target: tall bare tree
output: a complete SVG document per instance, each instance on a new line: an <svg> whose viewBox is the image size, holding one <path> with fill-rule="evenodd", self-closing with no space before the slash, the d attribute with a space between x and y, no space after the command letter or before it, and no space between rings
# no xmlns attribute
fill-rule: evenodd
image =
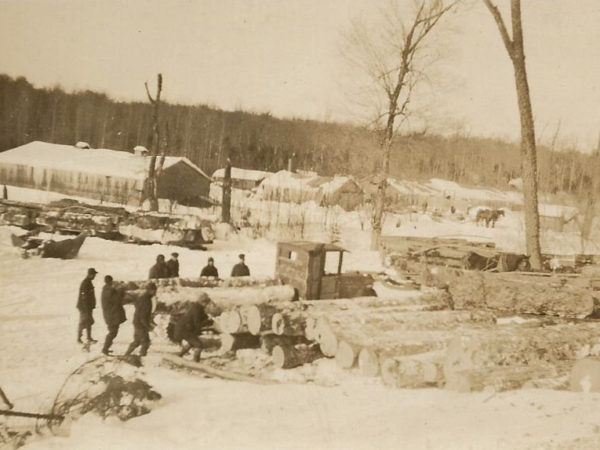
<svg viewBox="0 0 600 450"><path fill-rule="evenodd" d="M415 88L419 82L424 80L424 75L421 57L427 53L425 44L428 37L444 15L456 5L457 1L429 0L414 0L410 6L406 2L390 1L387 6L380 11L380 22L371 27L363 21L355 21L351 30L345 37L344 54L351 66L359 69L365 77L369 87L370 97L367 101L372 102L377 111L371 125L378 133L381 154L376 198L372 222L373 228L371 249L378 249L381 235L388 175L393 142L398 130L407 120L411 114L410 105Z"/></svg>
<svg viewBox="0 0 600 450"><path fill-rule="evenodd" d="M542 270L542 263L539 230L537 156L535 132L525 60L520 0L511 0L510 4L512 28L512 38L509 33L498 7L489 0L482 0L489 10L495 21L513 66L521 127L521 141L520 148L523 185L526 240L526 250L530 258L532 270Z"/></svg>
<svg viewBox="0 0 600 450"><path fill-rule="evenodd" d="M161 144L160 121L160 113L162 86L163 82L162 74L157 74L157 90L154 98L150 93L147 82L144 84L148 98L153 107L152 120L153 120L152 131L152 136L151 155L148 170L148 175L145 188L146 192L143 198L147 198L150 203L150 209L157 212L159 208L158 201L158 180L164 165L165 155L163 146Z"/></svg>

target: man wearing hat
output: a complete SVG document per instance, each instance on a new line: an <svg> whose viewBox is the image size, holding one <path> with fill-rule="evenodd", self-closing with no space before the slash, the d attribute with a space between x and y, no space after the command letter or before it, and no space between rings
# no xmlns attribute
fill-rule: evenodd
<svg viewBox="0 0 600 450"><path fill-rule="evenodd" d="M110 355L110 348L114 340L118 333L120 325L126 321L125 311L122 303L124 291L120 289L115 288L113 284L113 279L111 275L106 275L104 279L105 283L102 289L101 296L101 303L104 319L108 329L108 333L106 336L102 352L106 355Z"/></svg>
<svg viewBox="0 0 600 450"><path fill-rule="evenodd" d="M164 255L160 254L156 258L156 263L150 268L149 273L149 279L169 278L169 271L165 259Z"/></svg>
<svg viewBox="0 0 600 450"><path fill-rule="evenodd" d="M126 355L131 354L140 345L140 356L146 356L150 343L149 333L153 327L152 322L152 297L156 294L157 288L153 282L149 282L146 287L144 292L137 301L135 305L135 310L133 318L134 332L134 340L129 346L125 354Z"/></svg>
<svg viewBox="0 0 600 450"><path fill-rule="evenodd" d="M249 276L250 272L248 267L245 263L245 255L243 254L239 254L239 262L235 265L234 266L231 273L231 277L236 277Z"/></svg>
<svg viewBox="0 0 600 450"><path fill-rule="evenodd" d="M94 287L92 282L98 272L93 268L89 268L86 277L80 285L79 294L77 304L77 308L80 314L78 329L77 342L82 343L81 337L84 329L86 330L88 344L98 342L91 337L91 328L94 322L92 314L93 310L96 306L96 301Z"/></svg>
<svg viewBox="0 0 600 450"><path fill-rule="evenodd" d="M179 276L179 265L178 256L179 256L177 252L173 252L171 255L171 259L166 263L168 271L169 277L172 278L178 278Z"/></svg>
<svg viewBox="0 0 600 450"><path fill-rule="evenodd" d="M203 277L213 277L218 278L218 271L216 267L214 265L214 261L213 257L209 257L208 260L207 264L202 270L200 276Z"/></svg>

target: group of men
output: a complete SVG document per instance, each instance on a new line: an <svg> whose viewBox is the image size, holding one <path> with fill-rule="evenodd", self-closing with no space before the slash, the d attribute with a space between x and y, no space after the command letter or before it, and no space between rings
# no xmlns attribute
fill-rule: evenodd
<svg viewBox="0 0 600 450"><path fill-rule="evenodd" d="M150 268L148 279L171 278L175 278L179 277L179 266L178 253L172 253L170 260L166 261L164 255L160 254L156 257L156 263ZM231 277L250 276L250 271L245 262L245 254L238 254L239 262L233 266L231 273ZM206 265L201 269L200 277L212 277L219 278L219 273L217 267L215 266L213 257L209 257Z"/></svg>
<svg viewBox="0 0 600 450"><path fill-rule="evenodd" d="M118 333L120 325L126 321L126 317L123 302L124 291L116 288L113 284L113 277L107 274L104 278L105 283L102 289L101 298L101 305L104 319L108 329L102 351L106 356L111 353L110 347ZM153 329L152 312L152 299L157 289L153 282L149 282L146 286L144 292L135 303L135 310L132 323L134 327L134 337L125 354L129 355L138 347L140 347L140 356L146 356L150 343L149 332ZM94 268L90 268L85 279L81 282L77 304L80 316L78 329L77 342L82 343L82 334L85 329L88 343L94 343L98 341L92 338L91 330L94 323L93 311L96 307L95 289L92 282L98 273Z"/></svg>
<svg viewBox="0 0 600 450"><path fill-rule="evenodd" d="M211 325L212 321L205 310L211 303L210 298L205 293L187 310L170 322L169 338L182 346L181 357L195 347L194 359L199 360L202 346L198 336L204 328ZM127 320L123 304L124 290L114 287L112 275L105 275L101 296L101 305L104 319L108 330L102 350L103 354L110 355L113 342L118 333L120 325ZM140 356L146 355L150 345L149 333L155 325L152 319L152 300L157 290L156 284L151 281L146 284L143 294L137 299L132 323L134 327L134 338L124 354L129 355L140 346ZM80 286L77 307L80 313L77 337L77 342L83 344L82 335L85 330L88 344L97 342L92 336L92 325L94 324L93 311L96 307L96 300L93 282L98 272L94 268L90 268ZM172 253L172 258L166 263L163 255L158 255L156 261L149 273L149 279L179 277L178 253ZM245 255L240 253L238 263L233 266L231 273L231 277L250 276L250 271L245 262ZM207 264L201 271L201 277L218 277L218 271L214 264L214 259L209 257Z"/></svg>

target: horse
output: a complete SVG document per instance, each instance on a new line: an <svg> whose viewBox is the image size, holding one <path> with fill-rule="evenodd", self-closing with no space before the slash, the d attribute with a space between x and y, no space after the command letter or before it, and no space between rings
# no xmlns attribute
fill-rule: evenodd
<svg viewBox="0 0 600 450"><path fill-rule="evenodd" d="M485 222L485 225L488 229L491 222L492 228L495 228L495 224L499 217L504 216L505 214L504 210L498 209L482 209L477 212L476 219L476 225L483 221Z"/></svg>

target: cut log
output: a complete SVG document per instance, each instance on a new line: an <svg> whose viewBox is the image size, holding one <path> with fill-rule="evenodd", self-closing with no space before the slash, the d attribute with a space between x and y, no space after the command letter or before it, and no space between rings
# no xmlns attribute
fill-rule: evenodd
<svg viewBox="0 0 600 450"><path fill-rule="evenodd" d="M271 333L267 333L260 336L261 342L261 349L267 353L271 354L275 346L294 346L300 344L308 344L309 342L304 336L290 335L276 335Z"/></svg>
<svg viewBox="0 0 600 450"><path fill-rule="evenodd" d="M264 331L271 331L272 325L272 319L279 309L275 305L265 304L259 304L241 308L241 314L246 324L248 331L252 334L257 335Z"/></svg>
<svg viewBox="0 0 600 450"><path fill-rule="evenodd" d="M499 327L488 330L463 330L461 335L456 336L449 343L444 364L444 370L446 377L454 371L501 366L507 366L534 365L540 363L550 363L555 364L561 361L572 361L578 358L600 354L600 323L581 323L576 325L572 324L562 324L535 328L512 326Z"/></svg>
<svg viewBox="0 0 600 450"><path fill-rule="evenodd" d="M442 365L443 353L438 351L409 356L385 358L381 361L381 374L384 384L391 387L400 388L420 388L436 386L440 384L443 380L443 372Z"/></svg>
<svg viewBox="0 0 600 450"><path fill-rule="evenodd" d="M240 334L225 334L221 335L221 351L225 352L248 348L260 348L260 337L246 333Z"/></svg>
<svg viewBox="0 0 600 450"><path fill-rule="evenodd" d="M301 344L294 346L275 346L273 349L272 356L275 367L279 368L288 369L312 362L322 356L318 346L313 344L312 345Z"/></svg>
<svg viewBox="0 0 600 450"><path fill-rule="evenodd" d="M550 364L537 364L535 365L500 366L489 368L482 368L459 371L446 375L445 380L445 389L453 391L466 392L489 390L497 392L522 388L528 382L534 379L556 377L560 376L560 369Z"/></svg>
<svg viewBox="0 0 600 450"><path fill-rule="evenodd" d="M569 390L569 375L561 375L563 376L554 377L533 379L526 382L522 387L524 389L535 389L558 390Z"/></svg>
<svg viewBox="0 0 600 450"><path fill-rule="evenodd" d="M320 349L323 354L328 357L334 357L337 351L338 345L338 338L336 333L330 322L324 317L320 317L317 321L316 328L315 328L317 339L318 344L319 342Z"/></svg>
<svg viewBox="0 0 600 450"><path fill-rule="evenodd" d="M273 333L279 335L305 335L307 328L307 320L306 313L302 311L287 311L275 313L272 317L271 328Z"/></svg>
<svg viewBox="0 0 600 450"><path fill-rule="evenodd" d="M344 369L349 369L355 366L357 362L359 351L360 353L361 348L360 344L354 343L347 340L341 339L338 346L335 356L335 360L340 367Z"/></svg>
<svg viewBox="0 0 600 450"><path fill-rule="evenodd" d="M593 315L596 311L596 307L592 293L589 289L578 285L567 277L555 277L547 278L517 274L485 274L484 278L485 290L485 300L488 308L500 311L511 311L526 314L541 314L575 318L583 318Z"/></svg>
<svg viewBox="0 0 600 450"><path fill-rule="evenodd" d="M232 310L228 311L225 311L221 314L219 322L222 329L224 333L232 334L239 333L244 333L248 331L246 325L244 324L242 316L238 310Z"/></svg>
<svg viewBox="0 0 600 450"><path fill-rule="evenodd" d="M245 287L263 287L280 285L282 283L279 279L267 277L235 277L222 279L218 279L211 277L200 277L198 278L183 278L179 279L179 283L184 287Z"/></svg>
<svg viewBox="0 0 600 450"><path fill-rule="evenodd" d="M311 316L310 316L306 318L305 332L305 336L307 340L312 341L316 341L318 336L317 331L317 321L318 323L317 317Z"/></svg>
<svg viewBox="0 0 600 450"><path fill-rule="evenodd" d="M569 375L569 388L571 391L582 392L600 392L600 360L596 358L584 358L575 363Z"/></svg>

